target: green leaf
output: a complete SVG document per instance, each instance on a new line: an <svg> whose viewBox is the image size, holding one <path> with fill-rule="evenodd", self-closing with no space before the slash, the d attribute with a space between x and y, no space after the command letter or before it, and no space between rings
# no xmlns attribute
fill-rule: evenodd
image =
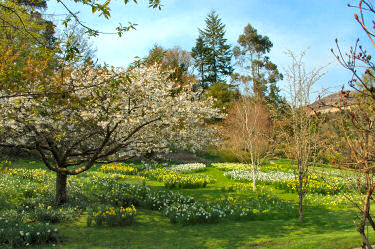
<svg viewBox="0 0 375 249"><path fill-rule="evenodd" d="M93 5L92 6L92 13L95 13L97 10L97 6Z"/></svg>

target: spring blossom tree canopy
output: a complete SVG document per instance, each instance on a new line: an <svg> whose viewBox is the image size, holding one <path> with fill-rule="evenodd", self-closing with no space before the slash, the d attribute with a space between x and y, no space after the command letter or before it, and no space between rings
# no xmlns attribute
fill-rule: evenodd
<svg viewBox="0 0 375 249"><path fill-rule="evenodd" d="M200 149L202 145L212 143L215 130L205 127L205 120L219 116L218 110L212 108L212 100L208 99L204 100L196 98L191 85L186 85L175 94L175 83L167 79L169 73L162 72L157 65L134 68L127 71L121 68L96 68L88 66L77 69L69 68L63 68L52 76L48 85L43 81L29 82L27 91L35 94L5 98L0 98L0 146L17 147L37 151L48 168L57 173L57 203L62 203L66 201L66 175L76 175L92 167L95 162L126 160L139 155L150 152L166 151L172 146L193 150ZM0 96L8 94L4 90L0 90ZM64 187L61 192L59 186ZM59 198L59 190L62 194Z"/></svg>

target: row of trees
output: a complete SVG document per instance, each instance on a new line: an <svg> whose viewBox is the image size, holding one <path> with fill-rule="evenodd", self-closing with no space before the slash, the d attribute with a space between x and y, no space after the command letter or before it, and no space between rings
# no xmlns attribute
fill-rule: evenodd
<svg viewBox="0 0 375 249"><path fill-rule="evenodd" d="M205 22L206 26L202 29L198 29L199 35L194 46L191 51L186 51L178 47L170 49L165 49L158 45L154 45L147 56L142 61L143 64L150 65L154 63L161 63L163 68L175 71L169 76L182 85L187 80L196 82L194 90L200 92L202 96L211 96L216 99L215 103L217 107L224 111L232 106L234 100L240 96L240 90L246 85L248 93L256 95L259 101L265 101L276 108L286 101L279 95L279 89L275 83L283 78L277 67L270 59L267 55L270 51L273 45L267 36L262 36L249 24L244 29L244 33L239 36L238 41L238 45L233 47L229 45L225 36L225 27L215 10L207 15Z"/></svg>
<svg viewBox="0 0 375 249"><path fill-rule="evenodd" d="M317 156L323 151L331 150L336 153L333 162L343 169L343 176L352 194L346 196L359 211L357 229L363 240L363 248L373 248L365 231L366 225L370 225L375 232L375 224L370 211L375 188L374 169L375 142L374 129L375 118L374 97L375 67L373 63L371 54L358 41L346 54L342 51L338 44L336 51L331 50L342 66L352 72L353 77L349 82L350 91L341 91L334 103L328 103L322 100L315 106L310 105L310 94L312 85L324 75L324 67L315 69L309 72L305 68L303 60L304 52L299 57L288 50L287 54L291 59L291 64L285 71L286 80L289 84L289 102L283 115L284 119L274 119L270 118L269 110L258 102L262 95L255 76L251 77L253 98L246 95L242 96L234 105L226 122L228 128L224 130L224 134L228 138L227 142L242 161L252 163L255 189L256 171L262 160L274 152L275 144L287 144L288 148L283 151L296 162L296 172L298 177L299 211L299 220L303 221L302 203L308 184L309 168ZM356 6L348 5L357 9L360 13L355 15L355 19L361 26L375 48L374 37L373 16L375 9L372 1L360 0ZM320 110L322 106L331 108L335 113L325 113ZM279 135L287 134L281 137L275 136L275 130ZM346 177L348 171L352 172L350 177ZM248 68L248 72L253 72L253 68ZM328 143L326 134L330 136ZM251 26L246 28L251 31ZM324 144L320 143L324 140Z"/></svg>

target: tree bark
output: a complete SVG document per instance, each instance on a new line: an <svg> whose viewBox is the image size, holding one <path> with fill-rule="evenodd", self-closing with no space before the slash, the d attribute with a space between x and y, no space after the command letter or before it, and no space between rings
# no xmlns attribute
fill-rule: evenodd
<svg viewBox="0 0 375 249"><path fill-rule="evenodd" d="M370 207L370 199L372 192L371 186L368 186L368 189L366 194L362 220L359 228L357 229L358 231L361 235L363 243L362 242L362 247L364 248L367 246L368 249L372 249L372 247L366 235L365 234L365 230L366 220L371 219L371 217L369 217ZM370 182L366 183L369 184L369 183Z"/></svg>
<svg viewBox="0 0 375 249"><path fill-rule="evenodd" d="M253 179L253 190L255 193L256 189L256 169L254 163L253 165L252 175Z"/></svg>
<svg viewBox="0 0 375 249"><path fill-rule="evenodd" d="M299 176L299 184L298 189L299 187L298 191L299 199L299 222L303 223L303 178L300 174Z"/></svg>
<svg viewBox="0 0 375 249"><path fill-rule="evenodd" d="M55 199L56 205L61 205L67 202L67 175L63 173L59 172L57 172L56 181L56 201Z"/></svg>

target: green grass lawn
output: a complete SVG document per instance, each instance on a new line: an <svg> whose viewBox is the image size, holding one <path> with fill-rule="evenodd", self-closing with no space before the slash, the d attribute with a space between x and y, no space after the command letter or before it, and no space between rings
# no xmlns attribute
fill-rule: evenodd
<svg viewBox="0 0 375 249"><path fill-rule="evenodd" d="M56 244L57 248L144 248L297 248L353 248L361 245L361 239L352 222L356 212L349 208L326 208L310 206L306 206L304 210L305 219L303 223L298 222L298 213L293 217L282 219L248 220L241 220L225 219L216 224L201 224L184 226L173 224L161 212L138 208L134 223L129 226L120 227L98 226L87 227L86 223L87 213L85 212L73 221L58 223L61 239ZM204 173L217 180L214 184L209 184L206 188L190 189L172 189L201 201L214 200L223 196L234 196L239 195L243 198L250 198L255 195L251 190L247 193L230 191L227 190L236 182L224 176L222 171L209 166ZM263 187L283 200L292 202L296 204L298 194L286 193L285 191L273 188L271 184ZM43 163L37 161L18 160L12 162L12 167L17 168L44 169ZM147 181L147 186L155 190L164 190L163 184L156 181ZM128 177L125 181L134 184L143 184L139 180ZM89 171L95 172L99 169L98 165ZM52 248L50 244L36 248ZM371 236L371 241L375 241L375 237ZM288 163L284 160L278 163ZM85 174L76 177L86 177Z"/></svg>
<svg viewBox="0 0 375 249"><path fill-rule="evenodd" d="M236 221L228 221L217 224L184 226L170 224L169 220L155 211L140 210L135 224L128 227L120 227L112 228L108 227L98 228L86 227L85 216L81 217L79 221L69 224L64 224L60 226L64 238L59 247L64 248L161 248L350 248L360 244L359 237L351 225L346 224L353 215L349 212L328 212L323 215L307 211L305 224L300 224L297 219L285 220L255 221L246 222Z"/></svg>

